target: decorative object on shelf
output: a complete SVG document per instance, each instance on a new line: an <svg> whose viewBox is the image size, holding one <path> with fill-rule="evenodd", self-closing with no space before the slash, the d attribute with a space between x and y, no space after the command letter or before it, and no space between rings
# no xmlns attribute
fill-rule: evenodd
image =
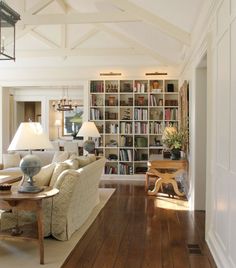
<svg viewBox="0 0 236 268"><path fill-rule="evenodd" d="M94 153L95 147L95 142L90 138L98 138L100 137L100 133L99 133L97 128L94 122L84 122L81 127L77 135L77 137L81 136L85 138L86 137L88 137L88 140L85 141L83 145L85 151L86 151L89 153Z"/></svg>
<svg viewBox="0 0 236 268"><path fill-rule="evenodd" d="M62 124L61 120L60 119L56 119L54 124L57 128L57 139L61 138L60 137L59 132L60 132L60 128Z"/></svg>
<svg viewBox="0 0 236 268"><path fill-rule="evenodd" d="M122 73L116 72L110 72L108 73L100 73L100 76L118 76L122 75Z"/></svg>
<svg viewBox="0 0 236 268"><path fill-rule="evenodd" d="M174 92L174 84L173 83L169 83L168 85L167 83L167 92Z"/></svg>
<svg viewBox="0 0 236 268"><path fill-rule="evenodd" d="M163 144L171 151L171 158L172 160L176 160L180 159L180 152L181 150L184 146L186 142L187 134L187 130L182 130L184 129L178 130L177 128L173 127L166 127L163 133L162 140L163 140Z"/></svg>
<svg viewBox="0 0 236 268"><path fill-rule="evenodd" d="M15 60L15 25L20 18L20 15L10 7L3 1L0 1L0 60Z"/></svg>
<svg viewBox="0 0 236 268"><path fill-rule="evenodd" d="M53 100L52 107L55 109L53 110L62 111L71 111L76 110L79 105L77 103L73 103L71 98L69 98L68 93L68 87L67 89L63 89L63 95L64 95L61 99L57 101L57 103L54 101Z"/></svg>
<svg viewBox="0 0 236 268"><path fill-rule="evenodd" d="M149 72L144 74L147 76L156 75L168 75L168 73L166 72Z"/></svg>
<svg viewBox="0 0 236 268"><path fill-rule="evenodd" d="M35 185L32 177L40 171L41 167L41 163L40 159L36 155L32 155L32 150L45 149L49 149L54 148L46 135L43 131L41 124L37 122L25 122L21 123L7 151L29 150L30 154L26 155L20 162L20 167L25 176L28 180L21 185L18 191L24 193L24 192L29 193L36 193L42 191L43 189Z"/></svg>

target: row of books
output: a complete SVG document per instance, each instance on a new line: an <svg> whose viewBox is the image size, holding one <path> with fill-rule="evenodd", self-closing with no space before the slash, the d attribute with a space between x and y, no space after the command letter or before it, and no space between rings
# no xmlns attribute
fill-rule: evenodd
<svg viewBox="0 0 236 268"><path fill-rule="evenodd" d="M144 108L135 108L134 111L134 120L147 120L148 118L148 109Z"/></svg>
<svg viewBox="0 0 236 268"><path fill-rule="evenodd" d="M129 149L120 149L119 155L120 157L120 161L133 161L133 150Z"/></svg>
<svg viewBox="0 0 236 268"><path fill-rule="evenodd" d="M150 134L162 134L164 129L164 125L163 122L150 122L149 127Z"/></svg>
<svg viewBox="0 0 236 268"><path fill-rule="evenodd" d="M174 108L167 108L169 109L165 109L165 120L178 120L178 109Z"/></svg>
<svg viewBox="0 0 236 268"><path fill-rule="evenodd" d="M120 130L122 134L132 134L132 123L128 122L121 122L120 125Z"/></svg>
<svg viewBox="0 0 236 268"><path fill-rule="evenodd" d="M148 124L145 122L135 122L135 127L134 125L135 129L135 134L148 134Z"/></svg>
<svg viewBox="0 0 236 268"><path fill-rule="evenodd" d="M94 93L98 92L96 93L104 92L104 86L103 81L91 81L90 88L90 92Z"/></svg>
<svg viewBox="0 0 236 268"><path fill-rule="evenodd" d="M105 168L104 173L107 174L117 174L117 167L110 165L106 165Z"/></svg>
<svg viewBox="0 0 236 268"><path fill-rule="evenodd" d="M120 174L124 175L128 174L129 175L133 174L133 166L129 165L125 163L120 163L119 166Z"/></svg>
<svg viewBox="0 0 236 268"><path fill-rule="evenodd" d="M96 108L91 108L90 111L90 120L102 120L103 118L103 112L100 110Z"/></svg>

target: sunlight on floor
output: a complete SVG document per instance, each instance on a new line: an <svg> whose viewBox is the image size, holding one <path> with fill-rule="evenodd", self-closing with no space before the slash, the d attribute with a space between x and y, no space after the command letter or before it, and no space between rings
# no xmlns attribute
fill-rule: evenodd
<svg viewBox="0 0 236 268"><path fill-rule="evenodd" d="M157 196L155 200L155 206L159 208L175 210L189 210L189 207L188 200L184 199L181 199L177 197L173 198L170 198L165 195L165 196L160 194L160 195Z"/></svg>

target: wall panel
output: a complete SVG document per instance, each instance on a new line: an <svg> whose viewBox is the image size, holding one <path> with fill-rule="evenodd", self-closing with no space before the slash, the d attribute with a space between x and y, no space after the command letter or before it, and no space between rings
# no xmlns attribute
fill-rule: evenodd
<svg viewBox="0 0 236 268"><path fill-rule="evenodd" d="M230 124L229 120L230 116L230 111L229 107L230 103L230 93L229 89L230 85L229 81L230 75L229 62L230 64L230 54L229 50L230 44L229 32L227 31L224 35L219 42L218 46L217 65L217 105L216 109L217 127L216 139L217 143L217 163L226 169L228 169L229 165L229 150Z"/></svg>
<svg viewBox="0 0 236 268"><path fill-rule="evenodd" d="M230 183L230 193L229 222L230 225L229 230L230 235L229 238L230 239L229 244L229 254L233 263L234 267L236 267L236 256L235 252L236 246L236 234L235 230L236 216L236 196L235 192L236 188L236 122L235 118L236 112L236 76L235 74L236 66L236 21L235 19L231 25L231 126L230 149L230 167L231 171L230 178L231 182Z"/></svg>
<svg viewBox="0 0 236 268"><path fill-rule="evenodd" d="M229 0L224 0L226 1L223 1L218 11L217 22L217 33L218 35L222 35L225 30L226 30L228 25L229 11L230 7L229 6ZM236 0L232 0L234 1Z"/></svg>

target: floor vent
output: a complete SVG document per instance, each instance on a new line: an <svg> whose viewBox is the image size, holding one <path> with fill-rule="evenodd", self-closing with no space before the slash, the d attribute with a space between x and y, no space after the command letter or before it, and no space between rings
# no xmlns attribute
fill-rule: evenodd
<svg viewBox="0 0 236 268"><path fill-rule="evenodd" d="M189 252L189 254L202 255L201 249L200 248L198 244L189 244L187 245Z"/></svg>

